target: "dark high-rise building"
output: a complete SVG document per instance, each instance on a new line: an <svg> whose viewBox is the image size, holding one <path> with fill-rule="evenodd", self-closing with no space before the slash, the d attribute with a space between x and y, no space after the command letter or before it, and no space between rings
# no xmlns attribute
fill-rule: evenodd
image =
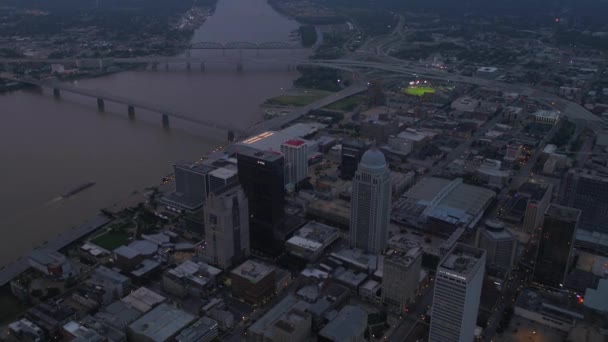
<svg viewBox="0 0 608 342"><path fill-rule="evenodd" d="M604 233L608 233L608 177L593 172L589 170L569 170L564 180L560 203L566 206L581 210L581 215L579 228L588 231L595 231Z"/></svg>
<svg viewBox="0 0 608 342"><path fill-rule="evenodd" d="M274 255L280 252L284 242L281 238L285 220L284 205L284 157L278 152L247 149L237 153L239 180L249 201L250 226L251 248Z"/></svg>
<svg viewBox="0 0 608 342"><path fill-rule="evenodd" d="M353 178L363 155L368 149L369 145L360 140L350 139L346 139L342 142L340 178L349 180Z"/></svg>
<svg viewBox="0 0 608 342"><path fill-rule="evenodd" d="M533 281L540 285L553 288L561 288L567 273L571 260L571 254L574 237L581 214L580 210L553 204L551 204L545 213L541 231L539 237L538 248L534 268Z"/></svg>

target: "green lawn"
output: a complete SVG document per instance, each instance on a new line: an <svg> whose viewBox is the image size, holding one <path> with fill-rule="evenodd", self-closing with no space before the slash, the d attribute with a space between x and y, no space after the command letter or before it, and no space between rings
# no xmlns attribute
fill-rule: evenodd
<svg viewBox="0 0 608 342"><path fill-rule="evenodd" d="M92 243L97 245L103 248L111 251L119 247L128 243L129 239L129 235L124 232L113 232L111 231L98 236L91 240Z"/></svg>
<svg viewBox="0 0 608 342"><path fill-rule="evenodd" d="M333 110L350 111L356 108L357 106L365 101L366 97L365 95L356 95L341 100L333 103L326 107L328 109Z"/></svg>
<svg viewBox="0 0 608 342"><path fill-rule="evenodd" d="M405 93L409 95L416 96L423 96L427 94L427 93L432 94L436 93L434 88L422 86L420 87L409 87L405 89L404 90Z"/></svg>
<svg viewBox="0 0 608 342"><path fill-rule="evenodd" d="M325 94L312 94L308 95L283 95L272 98L266 101L266 104L272 105L283 106L291 106L302 107L319 100L325 97Z"/></svg>

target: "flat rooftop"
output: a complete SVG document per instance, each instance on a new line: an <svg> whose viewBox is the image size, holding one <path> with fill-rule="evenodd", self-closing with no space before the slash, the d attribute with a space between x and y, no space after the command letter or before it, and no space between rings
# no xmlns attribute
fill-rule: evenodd
<svg viewBox="0 0 608 342"><path fill-rule="evenodd" d="M235 268L231 273L245 278L252 282L256 283L268 276L271 272L275 271L275 267L264 263L252 260L248 260L243 263Z"/></svg>
<svg viewBox="0 0 608 342"><path fill-rule="evenodd" d="M541 183L533 181L528 181L523 183L518 190L518 194L524 195L535 201L540 201L545 195L548 190L550 185L545 183Z"/></svg>
<svg viewBox="0 0 608 342"><path fill-rule="evenodd" d="M238 171L232 168L227 168L223 167L217 169L210 172L209 171L209 176L211 176L222 179L226 180L237 175Z"/></svg>
<svg viewBox="0 0 608 342"><path fill-rule="evenodd" d="M121 301L128 304L142 312L146 312L156 305L163 302L167 299L159 294L145 287L141 287L131 293L127 296L121 299Z"/></svg>
<svg viewBox="0 0 608 342"><path fill-rule="evenodd" d="M284 157L283 156L279 149L270 151L271 150L263 150L246 146L247 148L242 149L238 149L237 153L240 155L258 159L259 160L270 162L274 162Z"/></svg>
<svg viewBox="0 0 608 342"><path fill-rule="evenodd" d="M182 263L176 267L166 272L177 278L186 278L201 285L204 285L221 273L221 270L207 264L203 262L195 262L191 260L187 260Z"/></svg>
<svg viewBox="0 0 608 342"><path fill-rule="evenodd" d="M572 208L555 204L551 204L545 213L545 216L548 216L572 222L575 222L579 220L581 213L579 209Z"/></svg>
<svg viewBox="0 0 608 342"><path fill-rule="evenodd" d="M384 262L388 261L394 263L399 264L406 267L410 267L422 254L422 247L416 247L406 251L392 250L388 250L384 258Z"/></svg>
<svg viewBox="0 0 608 342"><path fill-rule="evenodd" d="M195 320L195 316L167 304L161 304L136 321L129 325L129 329L136 333L136 334L145 336L153 341L166 341L173 336L186 327Z"/></svg>
<svg viewBox="0 0 608 342"><path fill-rule="evenodd" d="M204 164L190 161L179 161L174 164L174 167L191 172L200 174L205 175L209 172L213 170L214 170L214 168Z"/></svg>
<svg viewBox="0 0 608 342"><path fill-rule="evenodd" d="M440 264L439 267L445 270L449 270L466 277L474 270L485 254L484 250L473 247L460 243L458 243L445 257Z"/></svg>
<svg viewBox="0 0 608 342"><path fill-rule="evenodd" d="M367 326L368 313L365 310L357 306L347 305L339 312L337 316L326 325L319 333L319 335L334 341L350 341L357 337L362 336Z"/></svg>
<svg viewBox="0 0 608 342"><path fill-rule="evenodd" d="M288 240L287 243L312 250L316 250L325 246L326 246L338 238L338 229L315 221L311 221L295 232L293 237Z"/></svg>

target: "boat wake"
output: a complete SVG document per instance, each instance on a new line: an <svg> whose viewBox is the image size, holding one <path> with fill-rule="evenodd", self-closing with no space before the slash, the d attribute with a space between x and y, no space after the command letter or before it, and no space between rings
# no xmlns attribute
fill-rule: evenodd
<svg viewBox="0 0 608 342"><path fill-rule="evenodd" d="M59 197L54 198L46 203L45 202L44 207L46 207L54 204L55 203L56 203L62 200L63 199L65 198L61 196L57 196Z"/></svg>

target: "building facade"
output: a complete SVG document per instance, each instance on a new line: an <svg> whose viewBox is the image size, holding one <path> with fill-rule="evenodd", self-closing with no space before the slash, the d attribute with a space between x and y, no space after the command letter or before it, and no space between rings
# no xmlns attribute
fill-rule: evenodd
<svg viewBox="0 0 608 342"><path fill-rule="evenodd" d="M236 169L230 168L226 168L222 167L212 171L208 175L208 193L210 194L222 188L230 186L238 183L238 174Z"/></svg>
<svg viewBox="0 0 608 342"><path fill-rule="evenodd" d="M382 302L387 306L389 310L397 314L403 314L407 312L407 308L416 296L416 292L419 283L421 266L422 254L420 248L416 247L407 251L394 251L384 257L384 265L381 297L382 295Z"/></svg>
<svg viewBox="0 0 608 342"><path fill-rule="evenodd" d="M384 156L378 149L373 149L366 152L362 158L352 183L352 201L350 231L350 238L351 246L372 254L379 254L384 250L388 237L388 226L390 218L391 188L390 172Z"/></svg>
<svg viewBox="0 0 608 342"><path fill-rule="evenodd" d="M546 211L539 239L537 252L533 276L533 282L545 287L560 289L563 285L572 257L572 248L577 227L581 214L580 210L553 204L552 203Z"/></svg>
<svg viewBox="0 0 608 342"><path fill-rule="evenodd" d="M581 210L580 224L579 228L589 231L596 231L608 234L608 177L603 176L598 174L594 174L590 171L574 170L569 170L564 180L561 204L573 208Z"/></svg>
<svg viewBox="0 0 608 342"><path fill-rule="evenodd" d="M199 209L204 203L208 193L208 174L215 169L206 165L189 162L179 162L173 165L175 181L175 191L163 197L160 202L185 210L192 211Z"/></svg>
<svg viewBox="0 0 608 342"><path fill-rule="evenodd" d="M487 266L502 271L507 272L512 268L515 258L517 246L517 239L507 230L505 228L503 222L493 221L485 221L485 228L481 233L478 247L486 251L486 262Z"/></svg>
<svg viewBox="0 0 608 342"><path fill-rule="evenodd" d="M362 141L358 140L351 139L342 141L340 178L349 180L353 178L360 162L363 154L367 149L368 145Z"/></svg>
<svg viewBox="0 0 608 342"><path fill-rule="evenodd" d="M445 257L440 263L437 270L435 283L429 339L429 342L454 342L473 341L483 281L486 256L485 251L464 244L458 243Z"/></svg>
<svg viewBox="0 0 608 342"><path fill-rule="evenodd" d="M268 254L277 254L282 250L283 244L281 237L285 219L284 209L285 205L284 196L285 192L284 171L284 157L277 152L252 150L245 150L237 154L239 180L249 201L249 220L251 243L251 247Z"/></svg>
<svg viewBox="0 0 608 342"><path fill-rule="evenodd" d="M234 186L220 190L211 193L204 207L205 225L205 247L203 253L207 261L225 270L231 267L236 263L243 260L249 256L250 250L249 211L249 203L244 191L240 185L234 185Z"/></svg>
<svg viewBox="0 0 608 342"><path fill-rule="evenodd" d="M305 179L308 175L308 152L309 146L306 141L299 139L292 139L284 142L280 147L285 159L285 169L286 173L285 178L285 183L294 185Z"/></svg>
<svg viewBox="0 0 608 342"><path fill-rule="evenodd" d="M274 292L276 287L275 283L276 273L274 266L252 260L248 260L234 269L230 274L232 290L233 295L251 304L257 304L270 297Z"/></svg>

